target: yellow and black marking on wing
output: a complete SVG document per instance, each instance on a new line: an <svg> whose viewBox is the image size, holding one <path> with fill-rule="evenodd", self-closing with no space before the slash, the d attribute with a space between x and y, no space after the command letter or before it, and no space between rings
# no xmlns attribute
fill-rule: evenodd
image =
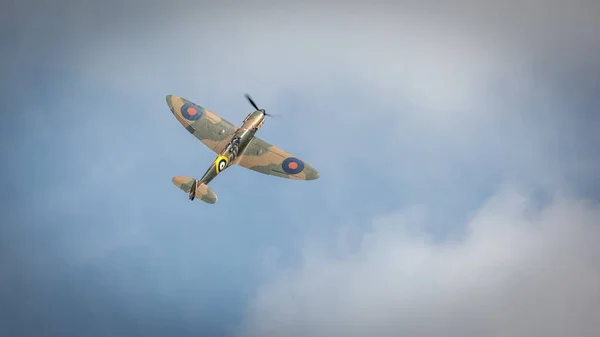
<svg viewBox="0 0 600 337"><path fill-rule="evenodd" d="M219 173L227 167L229 163L229 160L227 156L219 155L214 162L215 165L215 169L217 174Z"/></svg>

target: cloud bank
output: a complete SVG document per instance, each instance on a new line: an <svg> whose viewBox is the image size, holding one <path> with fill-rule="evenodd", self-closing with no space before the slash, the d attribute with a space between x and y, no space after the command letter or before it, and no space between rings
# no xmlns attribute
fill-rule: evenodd
<svg viewBox="0 0 600 337"><path fill-rule="evenodd" d="M377 177L418 194L428 194L423 205L374 219L365 235L363 227L340 223L323 225L336 230L342 238L307 239L298 268L282 266L270 281L262 286L250 305L238 336L509 336L595 336L600 330L600 250L594 242L600 232L600 204L580 198L586 186L598 186L597 171L599 163L591 154L599 140L586 125L598 125L598 116L589 113L597 103L588 93L599 87L590 76L599 72L600 41L597 36L599 4L582 1L576 3L525 1L507 4L456 2L445 5L406 5L402 11L383 11L365 7L354 19L367 18L376 23L361 31L364 26L345 26L354 36L335 39L337 48L346 42L358 49L341 57L339 63L350 70L351 78L360 78L375 106L360 121L366 129L380 116L382 132L360 145L381 150L380 167L395 168L378 172ZM453 206L468 199L478 185L489 189L490 181L515 183L517 187L500 191L467 220L456 223L446 218ZM450 226L455 233L465 228L462 238L440 242L430 228ZM553 197L546 203L528 192L535 185L547 187ZM373 151L352 151L352 159L366 160ZM342 25L346 12L333 21ZM349 226L354 236L343 235Z"/></svg>
<svg viewBox="0 0 600 337"><path fill-rule="evenodd" d="M600 331L600 246L596 244L600 233L600 204L558 194L542 208L527 195L507 188L489 200L467 223L468 233L459 241L436 244L421 228L427 221L427 212L418 207L374 219L371 230L360 238L358 246L349 251L327 254L327 249L307 248L300 268L285 269L270 283L261 288L249 311L239 336L428 336L526 336L537 337L566 336L593 337ZM343 240L340 248L353 243Z"/></svg>

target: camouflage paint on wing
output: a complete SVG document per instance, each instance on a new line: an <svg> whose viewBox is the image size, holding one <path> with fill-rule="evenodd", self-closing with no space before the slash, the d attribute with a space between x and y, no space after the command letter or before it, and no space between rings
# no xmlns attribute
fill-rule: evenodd
<svg viewBox="0 0 600 337"><path fill-rule="evenodd" d="M261 173L290 179L301 180L310 180L319 179L319 172L313 168L308 164L287 152L262 140L258 137L254 137L249 144L241 156L236 158L232 163Z"/></svg>
<svg viewBox="0 0 600 337"><path fill-rule="evenodd" d="M215 193L205 184L198 184L196 188L195 197L201 200L210 204L216 203L217 197ZM189 193L193 184L194 180L193 178L185 176L175 176L172 180L173 184L187 193Z"/></svg>
<svg viewBox="0 0 600 337"><path fill-rule="evenodd" d="M170 109L179 122L192 134L214 152L219 153L224 149L231 139L237 128L236 126L212 112L184 98L173 95L167 95L166 100Z"/></svg>

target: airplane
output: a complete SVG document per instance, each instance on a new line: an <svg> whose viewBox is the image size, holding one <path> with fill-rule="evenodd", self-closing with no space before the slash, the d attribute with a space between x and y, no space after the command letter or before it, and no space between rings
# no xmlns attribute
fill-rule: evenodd
<svg viewBox="0 0 600 337"><path fill-rule="evenodd" d="M269 175L296 180L314 180L320 177L319 172L307 163L287 152L255 136L256 132L261 128L267 116L272 116L263 109L259 109L250 96L245 94L246 98L256 110L248 114L242 122L242 126L238 127L211 111L182 97L171 95L166 95L166 102L174 116L180 123L185 128L206 146L218 155L201 178L197 179L185 176L175 176L172 180L173 184L187 193L191 202L196 198L213 205L217 200L217 196L208 185L215 177L232 165L238 165L254 171Z"/></svg>

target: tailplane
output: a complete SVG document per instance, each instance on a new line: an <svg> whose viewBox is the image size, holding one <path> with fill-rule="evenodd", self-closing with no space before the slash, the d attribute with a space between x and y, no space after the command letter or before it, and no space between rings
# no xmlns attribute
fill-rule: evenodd
<svg viewBox="0 0 600 337"><path fill-rule="evenodd" d="M173 184L182 190L189 194L190 201L197 198L205 202L210 204L214 204L217 200L217 196L207 184L201 183L196 179L190 177L184 176L177 176L172 179Z"/></svg>

